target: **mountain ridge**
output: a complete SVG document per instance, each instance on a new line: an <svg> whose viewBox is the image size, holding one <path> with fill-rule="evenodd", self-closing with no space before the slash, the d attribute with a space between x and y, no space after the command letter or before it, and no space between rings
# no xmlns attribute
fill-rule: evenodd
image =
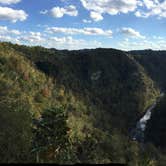
<svg viewBox="0 0 166 166"><path fill-rule="evenodd" d="M150 104L160 95L160 89L157 85L161 78L153 80L148 69L133 55L122 51L111 49L95 49L83 51L63 51L48 49L41 47L31 47L16 45L9 43L0 43L0 51L1 90L5 88L3 80L16 79L16 84L20 93L19 102L27 104L25 108L31 107L32 111L39 112L35 116L29 115L27 120L24 111L18 112L12 129L18 134L20 129L15 129L18 125L17 118L25 119L27 129L23 132L28 133L27 140L29 141L32 134L32 145L26 144L24 145L36 152L29 156L28 149L25 154L27 160L23 161L14 154L23 152L18 149L9 156L8 151L4 151L2 156L8 156L8 158L0 158L1 161L10 162L44 162L67 163L126 163L130 165L135 165L139 163L150 162L158 163L161 153L151 145L145 145L145 151L141 151L141 144L131 141L129 135L131 130ZM13 108L22 110L19 104L8 108L4 104L0 115L12 118ZM5 142L6 137L0 137L2 143L12 148L12 142ZM53 133L49 132L48 127L52 131L57 131L58 136L56 141ZM21 101L23 94L29 101L29 103ZM12 89L8 92L18 94L18 89ZM157 160L152 155L148 156L149 150L157 156ZM9 96L4 93L2 96L6 101ZM8 114L2 110L9 110ZM37 150L42 146L44 150ZM59 115L60 119L54 122ZM31 132L31 124L33 127L33 132ZM7 122L2 126L8 126ZM50 140L53 145L49 145ZM34 119L35 124L31 123ZM23 144L26 140L22 139ZM2 131L5 132L5 127ZM14 136L13 140L17 139Z"/></svg>

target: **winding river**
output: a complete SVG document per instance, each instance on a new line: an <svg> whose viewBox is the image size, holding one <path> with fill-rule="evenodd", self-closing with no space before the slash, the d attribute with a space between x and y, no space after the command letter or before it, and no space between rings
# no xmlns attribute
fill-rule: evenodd
<svg viewBox="0 0 166 166"><path fill-rule="evenodd" d="M132 132L132 140L140 142L144 142L144 133L146 129L146 125L148 120L150 120L151 116L152 109L153 110L156 106L157 104L164 95L164 93L161 93L160 97L148 108L144 116L137 122L136 127Z"/></svg>

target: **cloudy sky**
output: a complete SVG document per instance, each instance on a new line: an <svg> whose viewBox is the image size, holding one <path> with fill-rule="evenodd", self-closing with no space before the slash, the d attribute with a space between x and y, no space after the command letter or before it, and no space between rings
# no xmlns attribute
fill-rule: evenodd
<svg viewBox="0 0 166 166"><path fill-rule="evenodd" d="M148 48L166 50L166 0L0 0L0 41L10 41L14 43L30 45L39 45L50 48L53 47L59 49L77 49L101 47L108 48L116 48L125 50L142 49L150 49Z"/></svg>

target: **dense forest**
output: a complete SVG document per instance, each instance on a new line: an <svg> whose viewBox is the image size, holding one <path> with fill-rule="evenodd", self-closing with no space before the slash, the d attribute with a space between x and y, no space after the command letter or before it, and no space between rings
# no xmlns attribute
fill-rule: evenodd
<svg viewBox="0 0 166 166"><path fill-rule="evenodd" d="M155 101L166 88L166 80L165 76L166 70L166 51L156 51L148 50L127 52L113 49L88 49L75 51L48 49L41 47L32 47L2 42L0 45L0 163L53 163L64 164L87 163L92 164L120 163L135 166L153 166L166 164L166 145L165 141L166 119L166 115L164 111L166 108L166 102L165 97L158 103L152 114L152 118L148 121L147 128L145 132L145 142L134 141L131 137L131 131L150 105Z"/></svg>

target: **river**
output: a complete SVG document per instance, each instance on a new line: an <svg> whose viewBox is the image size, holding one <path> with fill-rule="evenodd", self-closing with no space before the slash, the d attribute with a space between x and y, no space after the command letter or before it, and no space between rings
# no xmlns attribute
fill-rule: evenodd
<svg viewBox="0 0 166 166"><path fill-rule="evenodd" d="M157 104L164 95L164 93L161 93L160 97L149 107L143 117L137 122L136 127L132 132L132 140L140 142L144 142L144 133L146 129L146 125L148 120L150 120L151 116L152 109L153 110L156 106Z"/></svg>

